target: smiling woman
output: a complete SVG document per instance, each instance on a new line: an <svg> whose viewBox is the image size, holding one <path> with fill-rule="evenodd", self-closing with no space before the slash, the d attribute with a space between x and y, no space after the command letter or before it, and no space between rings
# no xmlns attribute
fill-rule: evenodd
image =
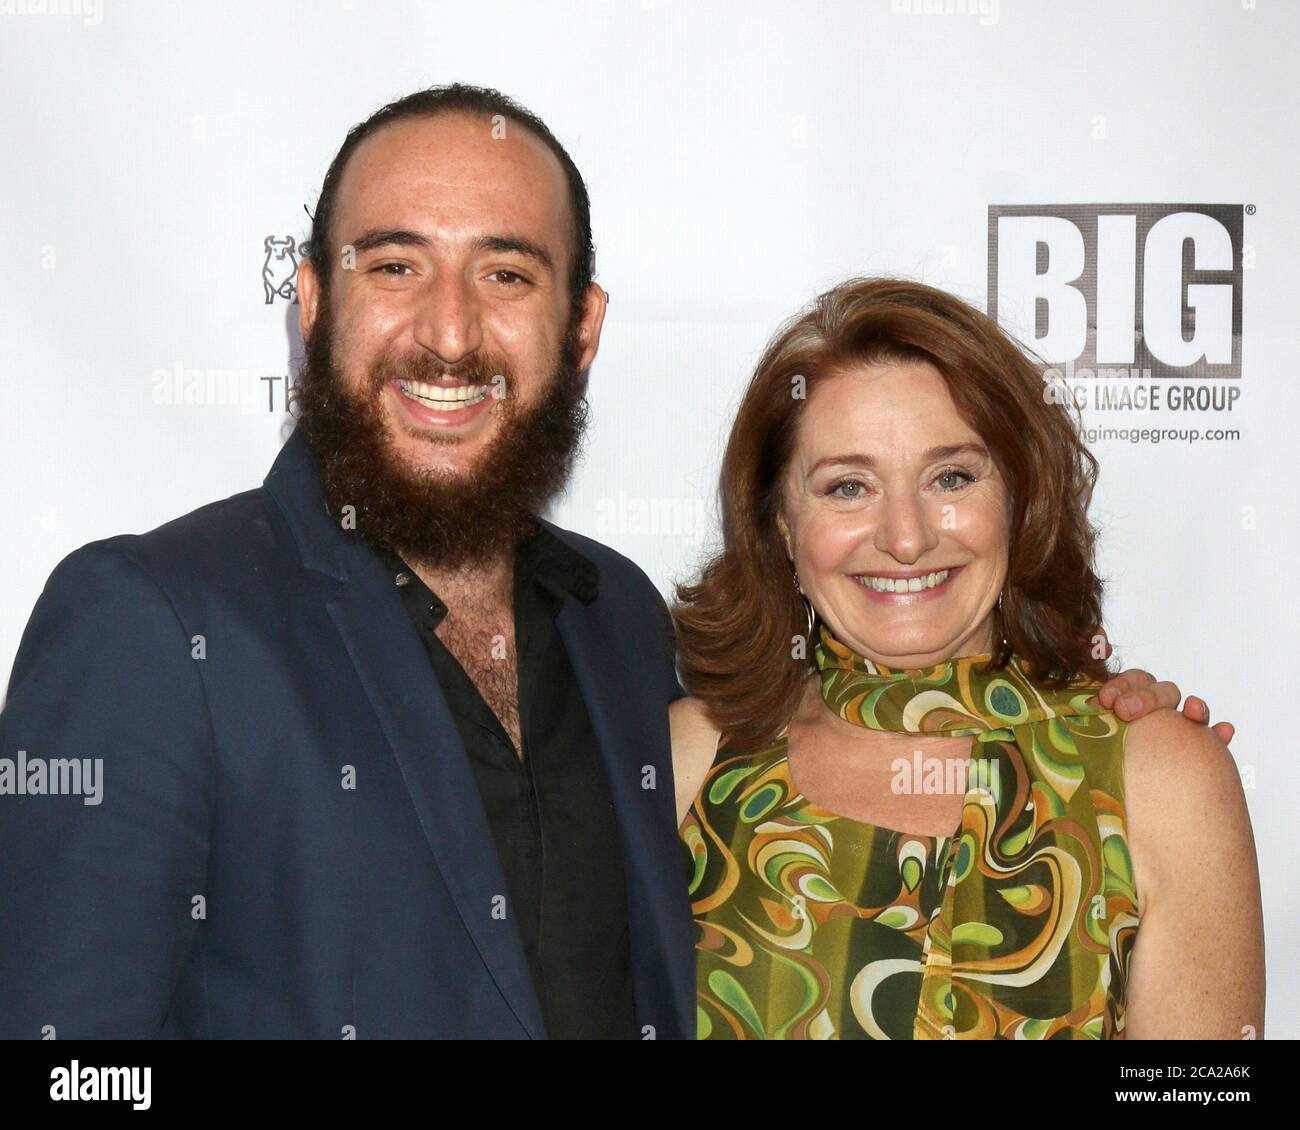
<svg viewBox="0 0 1300 1130"><path fill-rule="evenodd" d="M724 548L695 584L679 585L676 611L682 679L693 696L671 707L679 823L697 928L697 1007L701 1038L1072 1039L1258 1034L1264 1002L1259 887L1250 827L1230 756L1219 738L1166 710L1125 722L1098 700L1107 672L1089 502L1098 470L1066 408L1045 394L1041 373L991 319L949 294L904 280L854 279L826 294L772 338L738 411L723 465ZM1211 922L1216 928L1189 969L1184 946ZM1212 875L1186 867L1186 843L1216 862Z"/></svg>
<svg viewBox="0 0 1300 1130"><path fill-rule="evenodd" d="M790 662L791 636L808 633L807 604L792 575L792 563L812 588L826 587L827 606L813 598L817 611L853 643L864 642L845 622L840 600L863 601L899 622L919 620L905 611L917 603L874 591L943 569L956 572L929 600L953 592L942 611L966 619L949 630L978 628L977 608L987 602L996 637L991 648L1001 663L1013 652L1061 685L1061 671L1107 676L1099 640L1101 584L1091 565L1094 535L1085 515L1098 469L1063 406L1046 403L1042 380L1025 354L983 314L949 294L901 279L853 280L820 297L812 312L792 319L774 336L754 374L733 426L723 465L720 495L729 545L695 584L680 587L677 617L683 679L728 733L745 742L771 737L794 711L803 690L811 648ZM880 512L872 500L886 494L891 503L885 537L908 539L916 527L907 492L885 489L884 475L914 477L924 472L932 477L915 496L944 538L944 548L909 561L858 551L860 517ZM944 646L973 641L935 638L888 642L880 659L922 661ZM802 521L829 536L806 542L807 563L791 553L789 527ZM903 465L878 466L901 443L910 444ZM972 536L991 542L987 557L966 543ZM1005 567L1006 586L989 590L992 575ZM840 563L826 557L841 552L851 555Z"/></svg>

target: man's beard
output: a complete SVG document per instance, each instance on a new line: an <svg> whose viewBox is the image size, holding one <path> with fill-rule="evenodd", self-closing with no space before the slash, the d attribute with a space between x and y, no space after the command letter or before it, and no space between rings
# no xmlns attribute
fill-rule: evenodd
<svg viewBox="0 0 1300 1130"><path fill-rule="evenodd" d="M535 517L566 483L579 448L588 415L585 373L578 372L578 313L570 319L559 355L539 402L527 409L517 400L514 374L501 358L481 353L448 370L429 353L402 359L385 352L372 366L360 391L349 388L334 356L337 342L327 294L323 296L292 400L297 419L321 466L326 506L344 530L352 526L364 540L414 562L449 568L500 560L534 529ZM500 415L497 435L467 470L413 469L390 443L382 402L389 379L432 382L446 373L463 383L489 386L488 399L505 390L485 411ZM433 434L429 440L430 454L454 439Z"/></svg>

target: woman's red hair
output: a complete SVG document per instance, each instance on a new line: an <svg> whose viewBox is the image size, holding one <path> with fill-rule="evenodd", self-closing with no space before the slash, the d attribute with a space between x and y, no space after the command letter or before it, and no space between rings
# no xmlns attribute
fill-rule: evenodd
<svg viewBox="0 0 1300 1130"><path fill-rule="evenodd" d="M993 664L1003 667L1013 653L1050 686L1061 686L1075 673L1103 680L1109 675L1097 647L1102 585L1092 566L1096 532L1086 517L1098 469L1080 436L1076 421L1044 380L1042 370L987 315L946 292L914 282L888 278L854 278L819 296L810 309L786 322L768 344L739 407L725 453L720 482L723 548L705 567L697 583L677 585L674 613L682 681L733 745L770 741L788 722L796 709L811 667L812 640L801 653L794 645L808 632L806 608L792 581L791 565L777 524L782 477L792 452L796 423L818 380L855 367L891 362L926 361L940 372L959 411L990 450L1008 489L1011 516L1008 573L998 628L1006 643L995 651Z"/></svg>

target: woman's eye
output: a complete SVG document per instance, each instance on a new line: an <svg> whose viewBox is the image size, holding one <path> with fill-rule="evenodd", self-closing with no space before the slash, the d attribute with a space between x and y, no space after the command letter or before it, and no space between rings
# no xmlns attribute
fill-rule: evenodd
<svg viewBox="0 0 1300 1130"><path fill-rule="evenodd" d="M848 499L861 498L864 488L863 484L855 480L844 480L834 484L828 489L827 494L833 496Z"/></svg>
<svg viewBox="0 0 1300 1130"><path fill-rule="evenodd" d="M939 484L941 490L948 491L955 490L975 481L975 477L968 472L958 469L950 469L940 473L935 482Z"/></svg>

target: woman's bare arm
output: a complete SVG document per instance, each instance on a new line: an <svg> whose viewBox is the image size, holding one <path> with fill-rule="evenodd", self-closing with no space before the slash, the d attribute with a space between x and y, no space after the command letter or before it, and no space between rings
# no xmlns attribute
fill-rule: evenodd
<svg viewBox="0 0 1300 1130"><path fill-rule="evenodd" d="M1124 768L1130 847L1142 911L1128 986L1125 1035L1131 1039L1192 1038L1225 1039L1262 1038L1265 990L1263 923L1255 844L1237 766L1224 743L1213 732L1170 711L1157 711L1129 725Z"/></svg>

